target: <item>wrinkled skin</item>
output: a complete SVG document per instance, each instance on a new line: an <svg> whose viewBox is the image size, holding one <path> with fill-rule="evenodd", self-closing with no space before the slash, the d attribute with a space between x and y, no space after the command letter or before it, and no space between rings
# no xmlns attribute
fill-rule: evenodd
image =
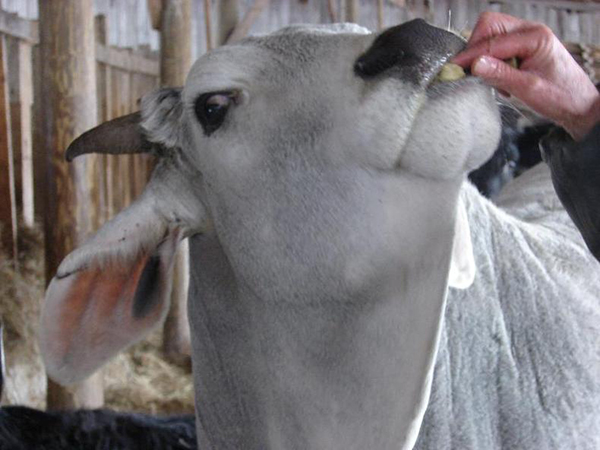
<svg viewBox="0 0 600 450"><path fill-rule="evenodd" d="M474 261L467 221L476 210L492 216L499 213L471 189L458 200L467 173L484 162L497 146L500 124L492 90L473 77L446 84L430 84L444 62L464 46L458 37L416 21L378 36L352 28L293 28L212 51L194 65L183 90L160 91L144 98L142 112L145 139L160 146L157 152L163 158L141 199L106 226L89 243L67 257L47 292L42 323L42 344L49 375L65 383L85 377L164 316L174 244L187 235L190 239L191 271L189 302L199 449L410 449L415 445L429 399L440 335L444 353L449 339L442 327L448 285L467 289L473 281L473 262L481 261L476 247ZM478 416L435 415L449 406L443 394L450 386L434 382L433 399L418 445L424 448L502 448L506 442L485 433L490 425ZM236 92L222 125L209 131L198 117L198 99L210 92ZM473 447L461 446L454 420L475 424ZM496 281L487 270L475 283L484 291ZM115 261L132 273L120 282ZM481 243L481 231L492 233L477 221L476 242ZM109 297L119 312L102 306ZM86 315L72 319L82 304ZM476 306L464 313L478 315ZM533 297L534 287L523 295Z"/></svg>

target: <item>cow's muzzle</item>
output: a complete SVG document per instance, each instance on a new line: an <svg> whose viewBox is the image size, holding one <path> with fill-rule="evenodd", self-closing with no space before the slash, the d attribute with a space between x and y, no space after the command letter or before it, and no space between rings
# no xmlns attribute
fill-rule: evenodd
<svg viewBox="0 0 600 450"><path fill-rule="evenodd" d="M428 24L423 19L416 19L386 30L378 36L368 50L358 58L354 66L355 73L365 80L381 76L386 76L396 77L416 84L423 87L428 85L446 62L465 47L465 41L455 34Z"/></svg>

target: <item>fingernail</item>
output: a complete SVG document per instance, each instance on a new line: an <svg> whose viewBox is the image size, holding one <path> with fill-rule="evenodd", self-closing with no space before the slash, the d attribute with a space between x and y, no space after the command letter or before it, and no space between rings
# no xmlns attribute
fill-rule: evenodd
<svg viewBox="0 0 600 450"><path fill-rule="evenodd" d="M485 57L487 56L483 56L478 58L475 62L473 66L473 74L480 76L490 76L495 72L497 68L497 64L495 60L491 58Z"/></svg>

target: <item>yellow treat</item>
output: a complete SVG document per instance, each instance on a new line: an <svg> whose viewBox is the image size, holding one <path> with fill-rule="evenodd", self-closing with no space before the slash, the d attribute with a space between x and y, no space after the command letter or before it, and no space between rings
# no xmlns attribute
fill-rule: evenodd
<svg viewBox="0 0 600 450"><path fill-rule="evenodd" d="M515 69L518 69L519 67L518 59L516 57L512 57L512 58L505 60L505 62Z"/></svg>
<svg viewBox="0 0 600 450"><path fill-rule="evenodd" d="M446 63L442 68L440 72L437 77L439 81L455 81L464 78L466 75L464 69L460 66L456 64L452 63Z"/></svg>

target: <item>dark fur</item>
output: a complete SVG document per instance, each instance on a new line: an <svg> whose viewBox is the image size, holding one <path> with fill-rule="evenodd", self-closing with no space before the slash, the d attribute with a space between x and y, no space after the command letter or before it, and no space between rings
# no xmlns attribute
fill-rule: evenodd
<svg viewBox="0 0 600 450"><path fill-rule="evenodd" d="M547 123L521 128L518 123L519 114L513 108L501 105L501 113L503 126L500 141L496 150L490 159L483 165L469 174L469 180L476 186L480 193L488 198L494 198L508 181L518 176L541 161L539 146L540 139L552 129L556 128L554 124Z"/></svg>
<svg viewBox="0 0 600 450"><path fill-rule="evenodd" d="M140 414L122 413L106 410L84 410L64 412L45 412L23 406L8 406L0 409L0 450L174 450L183 450L196 449L196 436L194 416L188 415L165 417L154 417Z"/></svg>
<svg viewBox="0 0 600 450"><path fill-rule="evenodd" d="M562 203L582 235L591 253L600 261L600 123L598 123L587 137L580 142L575 142L563 129L556 129L542 140L543 156L551 170L553 185Z"/></svg>
<svg viewBox="0 0 600 450"><path fill-rule="evenodd" d="M0 450L188 450L197 448L196 441L195 415L184 415L165 417L157 417L133 413L123 413L107 410L85 410L58 412L45 412L22 406L6 406L0 408ZM2 392L4 375L2 325L0 320L0 397Z"/></svg>

